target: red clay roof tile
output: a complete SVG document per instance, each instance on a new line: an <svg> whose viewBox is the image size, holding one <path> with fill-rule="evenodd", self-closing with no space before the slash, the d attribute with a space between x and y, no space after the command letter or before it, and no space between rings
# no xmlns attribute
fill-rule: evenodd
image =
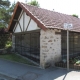
<svg viewBox="0 0 80 80"><path fill-rule="evenodd" d="M69 23L73 24L73 29L71 29L71 31L80 32L80 19L72 16L70 15L68 15L60 13L53 11L48 10L36 7L37 6L33 6L18 2L20 4L18 5L22 7L20 8L25 8L26 13L29 11L30 16L33 16L37 21L38 19L38 23L36 24L43 24L40 26L43 26L43 28L52 28L63 29L64 31L63 25L64 27L64 23Z"/></svg>

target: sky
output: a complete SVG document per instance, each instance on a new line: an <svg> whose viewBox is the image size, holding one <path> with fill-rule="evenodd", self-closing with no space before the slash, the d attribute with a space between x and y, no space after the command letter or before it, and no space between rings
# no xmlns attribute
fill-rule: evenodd
<svg viewBox="0 0 80 80"><path fill-rule="evenodd" d="M54 11L66 14L70 15L75 14L79 16L80 19L80 0L37 0L40 5L41 8L44 8L50 10L54 10ZM26 0L19 0L21 2L25 2ZM14 0L9 0L12 2L14 2ZM31 0L27 0L27 1L28 2L32 1ZM17 0L15 0L15 2L19 1Z"/></svg>

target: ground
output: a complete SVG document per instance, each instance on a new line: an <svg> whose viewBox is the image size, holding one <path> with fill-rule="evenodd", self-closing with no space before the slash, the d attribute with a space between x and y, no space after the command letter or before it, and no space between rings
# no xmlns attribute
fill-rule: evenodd
<svg viewBox="0 0 80 80"><path fill-rule="evenodd" d="M0 74L0 80L14 80L16 79L11 77L1 74Z"/></svg>
<svg viewBox="0 0 80 80"><path fill-rule="evenodd" d="M45 69L41 69L40 67L35 67L28 65L20 63L16 63L16 62L9 61L2 59L0 59L0 74L3 74L10 77L15 78L15 80L17 79L18 80L80 80L80 71L71 70L67 71L66 69L57 68L53 67Z"/></svg>

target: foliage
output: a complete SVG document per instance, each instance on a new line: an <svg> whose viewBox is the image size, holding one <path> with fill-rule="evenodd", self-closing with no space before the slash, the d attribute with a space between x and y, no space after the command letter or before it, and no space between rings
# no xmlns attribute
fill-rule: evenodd
<svg viewBox="0 0 80 80"><path fill-rule="evenodd" d="M0 34L0 49L5 48L11 47L12 43L11 41L11 37L9 36L12 36L8 33L6 34Z"/></svg>
<svg viewBox="0 0 80 80"><path fill-rule="evenodd" d="M15 5L15 2L11 5L9 0L0 0L0 28L5 27L7 27L11 16Z"/></svg>
<svg viewBox="0 0 80 80"><path fill-rule="evenodd" d="M39 7L40 6L38 2L39 1L33 0L27 4L33 5Z"/></svg>
<svg viewBox="0 0 80 80"><path fill-rule="evenodd" d="M80 56L78 56L76 57L70 58L70 63L73 64L79 65L80 63Z"/></svg>
<svg viewBox="0 0 80 80"><path fill-rule="evenodd" d="M12 46L12 41L8 40L5 45L5 48L8 48Z"/></svg>
<svg viewBox="0 0 80 80"><path fill-rule="evenodd" d="M71 16L78 18L78 15L74 14Z"/></svg>
<svg viewBox="0 0 80 80"><path fill-rule="evenodd" d="M7 48L11 46L12 45L11 38L12 34L9 33L7 29L8 28L0 28L0 49L5 48Z"/></svg>
<svg viewBox="0 0 80 80"><path fill-rule="evenodd" d="M80 64L80 56L75 56L77 57L73 57L69 59L69 63L72 64L78 64L76 65ZM67 59L65 58L63 59L59 62L66 63L67 63Z"/></svg>
<svg viewBox="0 0 80 80"><path fill-rule="evenodd" d="M78 60L77 62L76 60L76 65L79 65L80 64L80 60Z"/></svg>

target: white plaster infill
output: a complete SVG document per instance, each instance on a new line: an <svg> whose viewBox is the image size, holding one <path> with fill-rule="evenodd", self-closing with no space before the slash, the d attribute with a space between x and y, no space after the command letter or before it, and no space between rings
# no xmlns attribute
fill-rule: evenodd
<svg viewBox="0 0 80 80"><path fill-rule="evenodd" d="M42 25L46 26L43 22L31 13L23 4L21 4L27 11L39 21ZM29 5L35 7L37 6Z"/></svg>

